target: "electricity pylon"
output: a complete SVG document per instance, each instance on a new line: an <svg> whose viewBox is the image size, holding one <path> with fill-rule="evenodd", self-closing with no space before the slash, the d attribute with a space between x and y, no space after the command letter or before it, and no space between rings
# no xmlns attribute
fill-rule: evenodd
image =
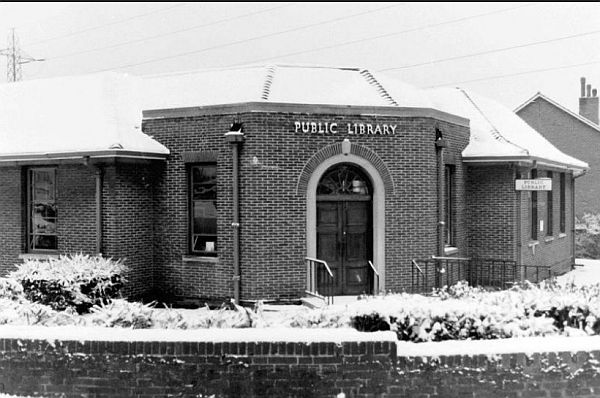
<svg viewBox="0 0 600 398"><path fill-rule="evenodd" d="M15 82L22 79L22 70L21 65L33 62L44 61L44 59L37 59L30 56L21 50L18 44L18 40L15 33L15 29L13 28L9 37L9 41L8 48L0 49L0 55L7 57L7 82Z"/></svg>

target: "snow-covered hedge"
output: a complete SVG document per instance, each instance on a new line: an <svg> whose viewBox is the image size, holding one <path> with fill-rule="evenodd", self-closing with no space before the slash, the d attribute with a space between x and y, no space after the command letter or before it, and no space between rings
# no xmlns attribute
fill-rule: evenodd
<svg viewBox="0 0 600 398"><path fill-rule="evenodd" d="M594 259L600 259L600 214L585 213L581 218L577 218L576 223L576 232L575 236L576 252L577 258Z"/></svg>
<svg viewBox="0 0 600 398"><path fill-rule="evenodd" d="M42 260L28 259L22 265L17 265L17 269L8 275L8 279L16 280L21 284L26 298L33 302L48 305L55 310L64 310L71 307L80 313L87 312L92 306L109 303L112 298L118 297L124 282L124 275L126 268L122 262L95 256L78 254L71 256L61 256L57 259ZM4 286L0 285L0 295ZM6 289L10 288L7 284Z"/></svg>
<svg viewBox="0 0 600 398"><path fill-rule="evenodd" d="M260 303L251 309L229 303L218 310L211 310L207 307L194 310L164 308L153 303L145 304L116 299L108 303L94 305L89 314L79 315L72 309L57 311L47 305L32 302L19 293L19 287L6 280L0 280L0 324L30 324L51 326L68 325L126 328L157 328L170 329L287 327L292 328L341 328L354 327L362 331L393 330L400 340L418 342L560 335L575 336L600 334L600 284L583 286L554 281L542 283L538 285L529 284L504 291L491 292L471 287L464 283L436 291L433 295L391 294L365 298L349 305L334 305L320 309L292 306L287 310L271 311Z"/></svg>
<svg viewBox="0 0 600 398"><path fill-rule="evenodd" d="M576 335L594 335L600 333L600 285L581 287L570 284L559 284L554 281L536 285L530 284L505 291L489 292L469 287L466 283L460 283L450 288L437 291L433 297L403 294L369 299L352 307L352 325L361 330L395 330L399 339L418 342L472 339L488 339L553 335L557 334Z"/></svg>

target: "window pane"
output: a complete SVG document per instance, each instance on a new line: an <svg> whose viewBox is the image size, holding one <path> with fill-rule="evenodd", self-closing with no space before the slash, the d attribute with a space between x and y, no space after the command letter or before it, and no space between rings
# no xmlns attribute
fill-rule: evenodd
<svg viewBox="0 0 600 398"><path fill-rule="evenodd" d="M55 169L32 169L30 173L30 195L29 212L30 216L29 235L29 248L32 250L57 250L57 210L55 202L56 192Z"/></svg>
<svg viewBox="0 0 600 398"><path fill-rule="evenodd" d="M191 252L216 255L217 247L217 210L216 205L217 193L216 174L217 170L215 164L208 164L204 165L198 165L191 167L190 186L191 206L190 210L191 224L190 238L191 246Z"/></svg>
<svg viewBox="0 0 600 398"><path fill-rule="evenodd" d="M55 250L57 247L57 237L53 235L33 235L32 237L31 248L35 250Z"/></svg>
<svg viewBox="0 0 600 398"><path fill-rule="evenodd" d="M362 171L357 167L350 165L340 165L329 169L322 177L317 187L317 195L370 195L370 185L369 181Z"/></svg>
<svg viewBox="0 0 600 398"><path fill-rule="evenodd" d="M33 170L33 182L32 199L35 201L53 201L55 196L54 181L54 170Z"/></svg>
<svg viewBox="0 0 600 398"><path fill-rule="evenodd" d="M195 252L199 252L212 253L217 251L217 244L215 236L208 236L194 235L192 245L193 245L192 250Z"/></svg>
<svg viewBox="0 0 600 398"><path fill-rule="evenodd" d="M216 201L195 201L193 205L194 234L211 234L216 235L217 231L217 216Z"/></svg>
<svg viewBox="0 0 600 398"><path fill-rule="evenodd" d="M531 240L537 240L538 236L538 217L537 192L532 190L531 195ZM531 172L531 179L537 179L537 170L533 169Z"/></svg>
<svg viewBox="0 0 600 398"><path fill-rule="evenodd" d="M454 233L453 206L454 208L453 199L453 175L454 169L450 166L445 166L445 188L444 192L445 210L445 228L446 226L445 243L447 245L454 245L453 238Z"/></svg>
<svg viewBox="0 0 600 398"><path fill-rule="evenodd" d="M209 199L216 199L216 191L217 187L216 182L216 166L198 166L192 168L192 200Z"/></svg>

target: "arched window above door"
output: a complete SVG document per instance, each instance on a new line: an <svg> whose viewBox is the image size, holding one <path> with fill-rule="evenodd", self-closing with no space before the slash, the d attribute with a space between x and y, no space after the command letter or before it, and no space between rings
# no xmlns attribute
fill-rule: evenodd
<svg viewBox="0 0 600 398"><path fill-rule="evenodd" d="M363 195L370 196L372 192L371 184L367 176L359 167L349 164L339 164L332 167L324 173L317 187L317 195L351 195L358 196Z"/></svg>

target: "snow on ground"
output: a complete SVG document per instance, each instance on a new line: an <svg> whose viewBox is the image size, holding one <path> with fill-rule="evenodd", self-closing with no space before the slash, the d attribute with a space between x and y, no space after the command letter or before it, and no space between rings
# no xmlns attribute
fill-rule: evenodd
<svg viewBox="0 0 600 398"><path fill-rule="evenodd" d="M528 354L548 352L570 352L574 353L580 351L600 351L600 336L567 337L563 336L550 336L546 337L535 337L489 340L452 340L440 342L417 343L397 341L398 355L410 357L422 356L465 355L471 356L478 355L487 355L517 353L523 353Z"/></svg>
<svg viewBox="0 0 600 398"><path fill-rule="evenodd" d="M556 336L536 337L473 341L469 340L456 340L440 342L416 343L398 341L398 355L411 357L418 356L466 355L487 355L522 352L528 354L546 352L570 352L600 350L600 336L584 336L578 337ZM600 260L586 259L576 259L577 267L572 271L559 277L559 282L571 282L581 286L600 283Z"/></svg>
<svg viewBox="0 0 600 398"><path fill-rule="evenodd" d="M0 398L33 398L29 396L20 396L4 394L0 394Z"/></svg>
<svg viewBox="0 0 600 398"><path fill-rule="evenodd" d="M576 259L576 265L575 270L559 277L558 280L564 282L572 282L580 286L600 283L600 260L592 259Z"/></svg>
<svg viewBox="0 0 600 398"><path fill-rule="evenodd" d="M132 329L70 326L54 327L3 325L0 329L0 336L6 338L28 338L52 341L57 340L72 340L76 341L95 340L124 341L209 341L213 342L254 341L303 342L307 343L320 341L331 342L379 340L396 341L395 332L362 333L350 328L323 329L319 328L309 329L275 327L232 329L203 329L185 330L163 329ZM418 356L465 355L484 355L521 352L527 353L564 351L568 352L600 350L600 336L553 336L471 341L467 340L423 343L398 342L398 356ZM581 265L558 279L562 282L572 282L578 285L600 283L600 260L591 260L577 259L576 264ZM309 311L306 307L295 305L276 306L263 305L263 315L268 324L277 324L276 319L290 319L302 317ZM341 308L348 313L370 303L364 301L356 303L339 303L329 309ZM178 310L183 312L185 317L197 315L199 310ZM372 300L371 306L382 300Z"/></svg>
<svg viewBox="0 0 600 398"><path fill-rule="evenodd" d="M23 339L77 341L92 341L96 340L117 341L155 341L168 342L183 341L192 342L196 341L209 342L267 342L271 341L280 342L300 342L304 343L317 342L332 342L337 343L359 341L396 341L396 335L392 332L363 333L351 328L323 329L273 328L266 329L258 328L239 328L227 329L219 328L186 330L168 329L138 329L64 326L56 327L9 325L1 325L0 330L0 336L4 338Z"/></svg>

